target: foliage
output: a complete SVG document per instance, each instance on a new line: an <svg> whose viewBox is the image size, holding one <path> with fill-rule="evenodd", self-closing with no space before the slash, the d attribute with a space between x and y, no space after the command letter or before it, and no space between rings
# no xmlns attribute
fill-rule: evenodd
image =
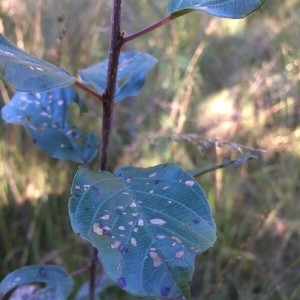
<svg viewBox="0 0 300 300"><path fill-rule="evenodd" d="M101 171L96 172L80 169L75 177L69 204L69 212L74 231L87 239L100 251L99 255L104 269L120 287L135 294L177 298L189 297L189 283L192 273L195 254L202 252L214 243L216 229L206 197L200 186L186 173L178 167L172 164L141 169L128 167L117 170L114 175L105 171L108 151L108 146L113 120L113 103L137 94L143 85L146 75L156 60L147 54L125 53L120 51L123 44L163 25L165 21L129 37L123 37L119 29L121 1L114 1L112 39L109 58L99 65L93 66L81 72L82 83L75 81L73 77L63 70L24 53L1 36L1 59L6 80L15 85L16 89L29 92L15 95L10 105L6 106L2 112L5 120L14 123L21 124L28 128L34 140L41 148L54 157L67 158L87 165L96 156L98 140L91 133L86 136L67 122L68 107L73 101L82 107L82 101L69 89L52 90L67 86L75 82L77 86L93 95L96 94L83 84L92 84L104 109L100 167ZM242 5L243 11L235 11L236 6L218 7L208 11L218 16L243 17L263 4L253 1L254 6ZM195 9L206 10L206 2L194 1L191 7L190 1L182 1L182 6L176 8L170 0L169 7L171 14L166 20L170 21ZM136 274L131 273L129 268L134 268L146 280L142 287L136 284ZM91 269L91 279L90 298L94 298L95 288L93 265ZM125 221L133 228L127 235L119 232L125 230ZM135 228L144 227L146 232L141 231L135 236ZM115 211L112 218L112 205L120 209ZM117 191L125 193L118 198ZM169 209L169 205L174 203L174 208ZM177 221L180 214L182 224ZM101 71L107 69L107 75ZM14 278L19 275L11 273ZM3 295L8 291L2 289ZM118 250L112 252L110 248ZM128 218L130 213L133 218Z"/></svg>

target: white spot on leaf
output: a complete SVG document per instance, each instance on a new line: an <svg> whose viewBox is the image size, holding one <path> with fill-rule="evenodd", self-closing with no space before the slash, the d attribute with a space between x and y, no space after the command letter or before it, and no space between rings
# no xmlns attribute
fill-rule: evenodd
<svg viewBox="0 0 300 300"><path fill-rule="evenodd" d="M175 253L175 258L179 259L183 257L185 253L186 252L182 249L178 251Z"/></svg>
<svg viewBox="0 0 300 300"><path fill-rule="evenodd" d="M163 239L167 237L164 235L159 234L157 235L156 236L157 239Z"/></svg>
<svg viewBox="0 0 300 300"><path fill-rule="evenodd" d="M131 208L136 207L137 207L137 204L134 202L133 201L130 205L130 207L133 207Z"/></svg>
<svg viewBox="0 0 300 300"><path fill-rule="evenodd" d="M139 219L138 222L139 227L140 226L144 226L144 220L143 219Z"/></svg>
<svg viewBox="0 0 300 300"><path fill-rule="evenodd" d="M151 174L150 173L149 177L152 178L156 176L158 174L155 172Z"/></svg>
<svg viewBox="0 0 300 300"><path fill-rule="evenodd" d="M121 242L117 240L115 241L111 244L111 248L114 249L118 249L120 247L121 243Z"/></svg>
<svg viewBox="0 0 300 300"><path fill-rule="evenodd" d="M153 263L153 267L156 268L160 266L163 262L161 258L156 251L150 251L149 254L151 258Z"/></svg>
<svg viewBox="0 0 300 300"><path fill-rule="evenodd" d="M184 182L186 183L185 184L188 186L192 186L196 183L192 180L188 180Z"/></svg>
<svg viewBox="0 0 300 300"><path fill-rule="evenodd" d="M118 229L124 231L125 229L125 227L123 226L119 226Z"/></svg>
<svg viewBox="0 0 300 300"><path fill-rule="evenodd" d="M175 244L180 243L182 243L181 239L175 236L172 236L171 239L175 241ZM172 245L173 247L173 244Z"/></svg>
<svg viewBox="0 0 300 300"><path fill-rule="evenodd" d="M136 239L132 237L130 241L131 241L132 246L136 247L137 245L137 240Z"/></svg>
<svg viewBox="0 0 300 300"><path fill-rule="evenodd" d="M105 214L107 215L102 215L104 216L100 217L100 219L105 220L109 220L110 219L110 215L109 214Z"/></svg>
<svg viewBox="0 0 300 300"><path fill-rule="evenodd" d="M104 234L104 230L105 229L101 228L100 223L94 223L93 226L93 232L99 235L103 235Z"/></svg>
<svg viewBox="0 0 300 300"><path fill-rule="evenodd" d="M162 226L162 225L166 224L166 221L162 219L158 218L154 218L156 219L151 219L150 222L151 224L156 225Z"/></svg>

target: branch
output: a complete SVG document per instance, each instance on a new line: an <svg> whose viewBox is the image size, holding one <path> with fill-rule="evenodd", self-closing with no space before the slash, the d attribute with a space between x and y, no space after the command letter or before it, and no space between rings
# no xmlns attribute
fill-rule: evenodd
<svg viewBox="0 0 300 300"><path fill-rule="evenodd" d="M102 142L100 156L100 170L105 170L107 164L109 144L111 134L113 126L114 104L115 91L116 87L117 75L119 59L120 53L124 38L122 34L120 29L121 25L121 12L122 0L114 0L112 15L112 22L110 42L109 48L108 59L107 82L106 87L102 96L103 111L102 128ZM96 272L98 259L97 257L98 251L94 248L90 271L90 280L89 299L94 300L95 296L96 278Z"/></svg>
<svg viewBox="0 0 300 300"><path fill-rule="evenodd" d="M89 298L90 300L94 300L95 296L96 282L96 275L98 260L98 250L95 248L93 248L93 253L91 261L91 264L89 268L90 272L90 277L89 294Z"/></svg>
<svg viewBox="0 0 300 300"><path fill-rule="evenodd" d="M155 23L144 29L128 36L124 38L123 43L124 44L139 37L151 32L160 27L179 17L184 15L192 11L193 10L185 10L183 11L179 11L181 12L171 14Z"/></svg>
<svg viewBox="0 0 300 300"><path fill-rule="evenodd" d="M86 273L90 271L90 267L85 267L87 268L83 268L75 271L69 274L69 275L73 277Z"/></svg>
<svg viewBox="0 0 300 300"><path fill-rule="evenodd" d="M95 97L99 100L103 102L103 100L102 96L91 89L77 80L76 81L74 84L79 88L83 90L89 94L93 95Z"/></svg>
<svg viewBox="0 0 300 300"><path fill-rule="evenodd" d="M124 38L122 33L120 29L121 19L121 10L122 0L114 0L114 3L112 17L112 23L110 43L108 57L107 84L105 90L103 94L103 110L102 133L102 143L100 161L100 170L105 170L107 162L110 137L113 125L114 103L115 92L116 86L118 66L120 53Z"/></svg>

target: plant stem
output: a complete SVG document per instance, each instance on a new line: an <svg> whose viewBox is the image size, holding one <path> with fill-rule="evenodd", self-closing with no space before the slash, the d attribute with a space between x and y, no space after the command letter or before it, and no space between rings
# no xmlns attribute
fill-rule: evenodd
<svg viewBox="0 0 300 300"><path fill-rule="evenodd" d="M181 16L190 12L192 11L190 10L185 10L178 13L173 13L153 24L148 27L141 30L124 38L123 43L124 44L141 36L153 31L158 28Z"/></svg>
<svg viewBox="0 0 300 300"><path fill-rule="evenodd" d="M78 81L76 81L75 84L77 87L83 90L89 94L90 94L97 98L98 100L103 101L103 100L102 96L97 93L85 85Z"/></svg>
<svg viewBox="0 0 300 300"><path fill-rule="evenodd" d="M102 132L102 143L100 161L100 170L105 170L107 162L110 136L113 126L114 104L115 91L116 87L117 73L120 53L124 38L122 33L120 29L121 25L121 10L122 0L114 0L112 18L112 22L110 43L108 57L107 83L106 88L102 96L103 98L103 109Z"/></svg>
<svg viewBox="0 0 300 300"><path fill-rule="evenodd" d="M121 32L121 14L122 0L114 0L113 6L112 17L111 33L108 57L107 83L102 98L103 111L102 128L102 142L100 154L100 170L102 171L106 170L110 138L113 126L114 104L115 93L117 77L118 66L120 53L124 38ZM98 251L94 247L94 250L90 270L90 282L89 299L94 300L95 296L96 278L96 273L98 258Z"/></svg>
<svg viewBox="0 0 300 300"><path fill-rule="evenodd" d="M90 300L94 300L95 296L96 282L96 275L98 260L98 250L95 248L93 248L93 253L91 261L90 270L90 279L89 294L89 298Z"/></svg>
<svg viewBox="0 0 300 300"><path fill-rule="evenodd" d="M69 274L69 275L74 277L88 272L90 271L90 267L85 267L87 268L83 268L75 271Z"/></svg>

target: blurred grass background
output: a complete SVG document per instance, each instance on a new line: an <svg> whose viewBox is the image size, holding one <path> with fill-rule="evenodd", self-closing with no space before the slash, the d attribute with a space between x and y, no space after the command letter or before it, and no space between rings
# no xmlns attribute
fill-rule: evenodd
<svg viewBox="0 0 300 300"><path fill-rule="evenodd" d="M111 146L109 168L114 169L124 165L147 166L172 161L186 169L211 165L233 158L252 148L267 150L254 152L259 158L240 167L221 170L200 177L200 182L209 197L218 228L218 239L214 247L198 257L192 287L193 299L300 299L300 116L300 54L300 0L270 0L262 9L243 20L218 19L202 13L193 13L179 19L150 34L128 44L125 48L149 52L160 60L148 78L142 94L117 106L115 130ZM0 278L15 269L27 264L56 263L72 271L88 265L91 249L72 232L68 216L67 203L76 165L50 158L34 147L28 135L22 128L0 122ZM102 0L86 1L1 0L0 5L0 32L26 51L63 66L75 74L81 69L106 57L109 32L111 1ZM123 27L125 34L132 33L166 16L166 1L124 0ZM97 131L100 126L96 116L101 115L101 109L95 101L80 92L91 111L79 119L82 126ZM0 106L6 105L13 92L10 87L0 82ZM105 294L104 299L135 299L115 288ZM83 276L76 278L78 284L87 279ZM58 40L62 36L63 48Z"/></svg>

